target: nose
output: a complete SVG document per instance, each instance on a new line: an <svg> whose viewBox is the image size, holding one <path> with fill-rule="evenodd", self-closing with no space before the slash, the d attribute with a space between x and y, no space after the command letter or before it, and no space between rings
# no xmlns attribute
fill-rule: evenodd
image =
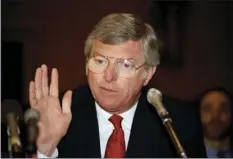
<svg viewBox="0 0 233 159"><path fill-rule="evenodd" d="M117 76L115 66L114 68L114 64L109 63L108 67L107 68L104 73L104 77L107 82L110 82L115 81Z"/></svg>

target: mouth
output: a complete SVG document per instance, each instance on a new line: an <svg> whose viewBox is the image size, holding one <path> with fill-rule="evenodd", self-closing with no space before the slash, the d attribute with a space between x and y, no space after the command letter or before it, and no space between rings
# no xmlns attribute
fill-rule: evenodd
<svg viewBox="0 0 233 159"><path fill-rule="evenodd" d="M102 89L109 92L118 92L116 91L115 90L103 87L99 87Z"/></svg>

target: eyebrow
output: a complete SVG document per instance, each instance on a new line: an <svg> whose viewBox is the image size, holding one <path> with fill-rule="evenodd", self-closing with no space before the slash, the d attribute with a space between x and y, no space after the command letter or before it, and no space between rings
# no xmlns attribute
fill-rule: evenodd
<svg viewBox="0 0 233 159"><path fill-rule="evenodd" d="M95 54L96 56L96 54L101 56L106 57L118 59L122 59L125 60L125 59L130 61L137 62L136 59L132 58L118 58L107 56L105 56L100 53L95 51L94 53L93 51L93 56Z"/></svg>
<svg viewBox="0 0 233 159"><path fill-rule="evenodd" d="M93 52L92 55L96 55L96 54L101 56L105 56L97 52Z"/></svg>

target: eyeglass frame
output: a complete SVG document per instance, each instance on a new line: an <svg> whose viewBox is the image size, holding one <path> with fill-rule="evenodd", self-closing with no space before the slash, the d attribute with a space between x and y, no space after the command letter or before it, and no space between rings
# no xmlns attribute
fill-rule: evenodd
<svg viewBox="0 0 233 159"><path fill-rule="evenodd" d="M132 63L135 69L133 70L135 70L132 76L126 78L130 78L134 76L137 70L141 68L142 66L146 65L146 62L144 62L141 66L140 64L137 68L135 64L136 63L131 62L132 61L128 60L132 58L125 58L127 59L122 58L118 58L107 56L102 55L99 53L95 52L94 54L96 55L90 56L91 57L87 58L86 63L89 64L90 59L91 59L96 56L100 56L108 60L108 64L106 68L101 72L99 73L105 72L106 70L109 66L110 60L108 59L115 59L114 62L114 69L116 66L116 61L122 60L122 61L126 60L130 62ZM88 64L88 68L91 72L96 73L94 72L89 69L89 65ZM121 78L125 78L127 77L123 77Z"/></svg>

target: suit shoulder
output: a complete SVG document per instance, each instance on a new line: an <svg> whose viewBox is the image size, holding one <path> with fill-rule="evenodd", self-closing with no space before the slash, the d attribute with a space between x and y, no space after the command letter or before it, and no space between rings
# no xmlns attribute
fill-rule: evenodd
<svg viewBox="0 0 233 159"><path fill-rule="evenodd" d="M185 117L190 118L198 118L198 114L197 109L194 104L193 102L189 101L182 100L169 96L165 95L163 98L163 102L165 106L170 112L171 113L175 115L179 115L176 117L181 117L181 118Z"/></svg>
<svg viewBox="0 0 233 159"><path fill-rule="evenodd" d="M88 85L79 85L81 86L77 86L75 89L71 90L73 91L73 96L85 96L86 94L90 94L91 92L91 91Z"/></svg>
<svg viewBox="0 0 233 159"><path fill-rule="evenodd" d="M72 89L72 101L71 105L72 103L71 109L72 107L72 111L74 111L74 107L75 108L79 107L80 103L88 103L88 101L93 100L95 99L93 97L91 91L88 85L81 85L79 86L75 87L77 88ZM60 101L62 104L62 100L65 92L64 92L60 94Z"/></svg>
<svg viewBox="0 0 233 159"><path fill-rule="evenodd" d="M190 134L190 135L198 131L200 131L201 127L200 126L200 119L198 111L196 107L192 102L180 100L173 97L168 96L164 96L164 100L163 102L173 120L174 127L175 126L177 129L178 132L180 130L182 133L184 129L186 133L186 134Z"/></svg>
<svg viewBox="0 0 233 159"><path fill-rule="evenodd" d="M166 106L169 113L171 117L173 122L172 123L175 130L179 139L180 139L182 145L183 145L187 152L189 157L204 157L206 156L205 152L202 128L200 118L197 107L196 107L194 103L188 101L184 101L167 96L165 97L164 98L164 105Z"/></svg>

